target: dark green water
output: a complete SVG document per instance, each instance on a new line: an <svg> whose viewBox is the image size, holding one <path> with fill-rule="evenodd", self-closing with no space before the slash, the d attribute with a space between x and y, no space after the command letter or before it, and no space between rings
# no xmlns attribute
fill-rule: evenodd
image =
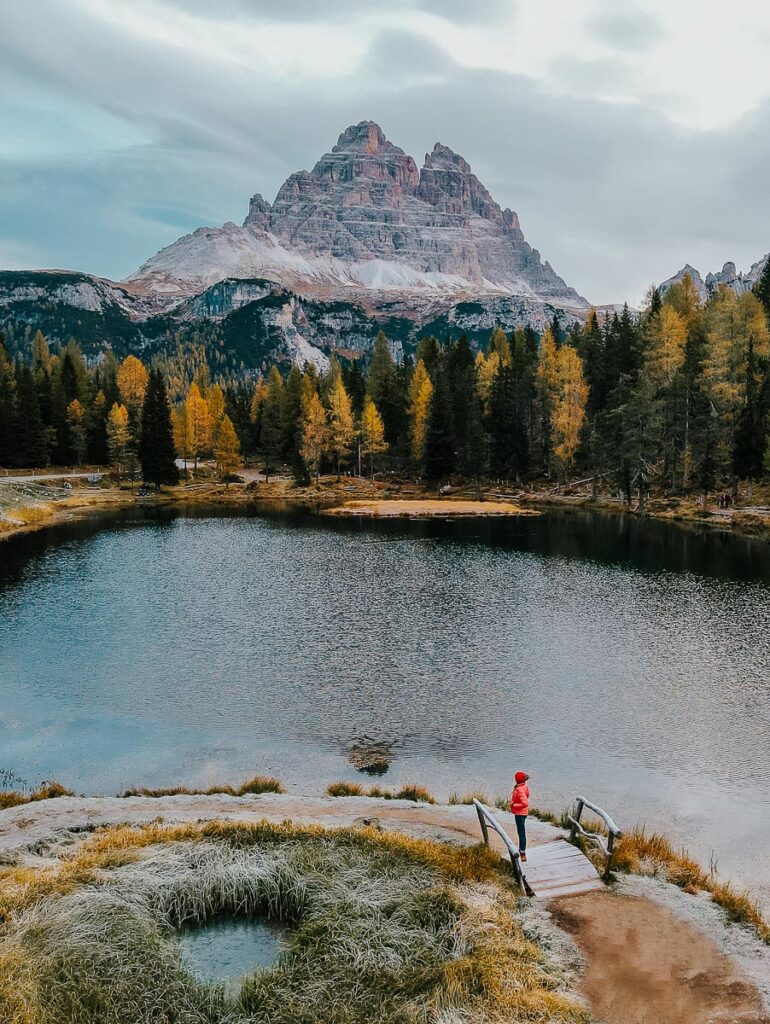
<svg viewBox="0 0 770 1024"><path fill-rule="evenodd" d="M391 767L383 782L420 781L444 795L455 789L506 793L514 769L529 770L534 803L562 807L579 791L608 808L623 825L639 820L671 833L707 861L713 850L723 871L770 896L767 848L770 833L770 544L576 512L551 512L522 520L367 524L324 520L305 514L251 516L129 516L38 533L0 545L0 765L34 782L53 776L84 792L117 792L131 785L236 781L257 772L277 774L296 791L320 792L330 780L359 777L346 758L351 747L375 741L390 751Z"/></svg>

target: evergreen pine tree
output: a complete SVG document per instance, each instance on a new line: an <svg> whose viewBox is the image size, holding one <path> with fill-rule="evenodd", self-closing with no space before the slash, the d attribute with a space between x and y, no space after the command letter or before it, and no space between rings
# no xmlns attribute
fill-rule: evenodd
<svg viewBox="0 0 770 1024"><path fill-rule="evenodd" d="M262 450L265 464L264 469L266 480L269 479L272 464L279 456L284 446L284 423L285 385L278 369L274 365L270 371L268 382L268 389L262 407L260 433L260 446Z"/></svg>
<svg viewBox="0 0 770 1024"><path fill-rule="evenodd" d="M451 396L444 367L439 362L434 369L433 386L423 448L423 468L426 479L431 482L436 482L451 475L455 468L456 460L455 440L453 424Z"/></svg>
<svg viewBox="0 0 770 1024"><path fill-rule="evenodd" d="M41 416L34 376L30 367L22 364L17 364L15 386L17 395L14 452L13 460L18 467L33 468L48 465L49 455L46 430Z"/></svg>
<svg viewBox="0 0 770 1024"><path fill-rule="evenodd" d="M175 451L170 408L165 384L161 371L154 368L149 375L141 412L141 433L138 451L143 480L158 487L163 484L176 484L179 480L179 472L175 462Z"/></svg>
<svg viewBox="0 0 770 1024"><path fill-rule="evenodd" d="M386 439L391 446L403 440L403 429L405 425L406 402L401 390L395 365L384 333L380 331L377 336L370 361L368 373L368 393L381 415L384 425Z"/></svg>
<svg viewBox="0 0 770 1024"><path fill-rule="evenodd" d="M763 399L765 390L764 385L766 373L761 375L752 337L748 343L745 393L744 402L738 418L733 445L733 472L738 479L758 480L762 475L764 455L767 443L767 419Z"/></svg>
<svg viewBox="0 0 770 1024"><path fill-rule="evenodd" d="M12 363L9 357L2 332L0 332L0 467L7 467L12 466L15 452L15 377Z"/></svg>
<svg viewBox="0 0 770 1024"><path fill-rule="evenodd" d="M527 473L529 462L529 449L527 428L517 401L516 380L512 366L503 364L499 368L492 385L488 420L490 437L490 471L493 478L507 480L520 479Z"/></svg>
<svg viewBox="0 0 770 1024"><path fill-rule="evenodd" d="M770 258L767 258L761 273L754 286L753 291L756 296L763 305L766 315L770 318Z"/></svg>

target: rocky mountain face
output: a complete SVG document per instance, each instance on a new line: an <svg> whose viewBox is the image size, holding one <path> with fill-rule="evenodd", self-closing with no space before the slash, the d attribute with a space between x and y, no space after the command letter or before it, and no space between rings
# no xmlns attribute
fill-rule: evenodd
<svg viewBox="0 0 770 1024"><path fill-rule="evenodd" d="M467 334L472 343L484 343L496 324L509 331L526 323L541 331L556 314L565 326L585 316L589 303L566 284L525 240L516 212L500 208L463 157L438 142L419 168L413 158L387 139L376 123L365 121L348 128L310 171L297 171L283 183L272 205L257 193L251 198L244 223L199 229L167 246L121 283L67 271L0 272L0 326L20 352L38 327L54 342L74 337L94 356L109 344L119 353L157 350L203 337L222 368L237 372L260 369L273 359L325 366L333 350L355 357L369 350L379 329L384 329L396 354L412 350L420 336ZM688 271L704 299L721 282L741 291L750 288L761 272L767 256L741 275L732 263L704 279L689 265L660 287L664 290Z"/></svg>
<svg viewBox="0 0 770 1024"><path fill-rule="evenodd" d="M739 293L751 290L763 271L770 254L770 252L752 265L750 269L744 273L736 271L735 262L726 262L720 272L707 274L705 281L698 270L687 264L677 273L662 283L659 288L662 294L672 285L681 281L685 274L689 274L703 302L720 286L724 284Z"/></svg>
<svg viewBox="0 0 770 1024"><path fill-rule="evenodd" d="M39 327L55 342L74 336L93 354L109 343L117 352L156 348L202 332L215 339L233 367L254 370L274 358L323 366L334 349L356 356L370 348L379 328L387 332L395 352L412 349L421 335L465 332L472 341L485 341L495 324L509 330L523 323L541 329L557 314L565 325L585 316L589 304L562 280L525 240L515 211L500 208L463 158L438 142L420 167L372 122L362 122L343 131L336 145L309 170L291 174L271 204L255 193L243 224L199 229L157 253L124 282L116 283L70 271L0 272L0 319L18 347Z"/></svg>
<svg viewBox="0 0 770 1024"><path fill-rule="evenodd" d="M588 304L553 271L525 241L516 213L499 207L462 157L438 142L421 169L372 122L362 122L341 133L337 145L308 171L294 172L281 187L272 206L258 194L252 197L244 224L198 229L150 258L127 282L155 296L161 305L195 293L225 278L263 277L289 287L306 297L353 299L375 310L395 295L410 296L418 309L423 299L443 298L449 304L455 296L509 295L548 302L574 314L584 311Z"/></svg>

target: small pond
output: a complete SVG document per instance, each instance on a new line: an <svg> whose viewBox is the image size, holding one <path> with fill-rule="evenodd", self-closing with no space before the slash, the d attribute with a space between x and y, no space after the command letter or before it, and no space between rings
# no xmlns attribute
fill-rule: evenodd
<svg viewBox="0 0 770 1024"><path fill-rule="evenodd" d="M261 918L242 917L217 918L199 925L184 927L175 938L181 948L183 962L188 970L201 980L208 982L226 982L229 988L237 987L238 982L245 976L255 970L271 967L287 943L287 928Z"/></svg>

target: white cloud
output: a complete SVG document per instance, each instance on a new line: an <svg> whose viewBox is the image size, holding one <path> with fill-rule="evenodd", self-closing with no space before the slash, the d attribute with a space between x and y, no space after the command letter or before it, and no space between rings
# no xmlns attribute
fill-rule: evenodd
<svg viewBox="0 0 770 1024"><path fill-rule="evenodd" d="M770 212L765 201L770 87L770 7L753 0L727 12L712 0L640 0L620 6L615 0L485 0L481 4L425 0L226 0L220 4L189 0L28 0L23 4L0 3L0 134L0 221L13 246L0 251L4 265L27 265L30 253L47 265L68 265L120 278L186 227L244 217L249 194L259 190L270 200L288 173L313 164L347 125L368 117L379 121L391 139L419 159L437 138L463 153L500 202L518 209L528 238L573 286L596 301L638 299L649 282L666 276L687 260L710 270L728 257L745 266L770 248Z"/></svg>

